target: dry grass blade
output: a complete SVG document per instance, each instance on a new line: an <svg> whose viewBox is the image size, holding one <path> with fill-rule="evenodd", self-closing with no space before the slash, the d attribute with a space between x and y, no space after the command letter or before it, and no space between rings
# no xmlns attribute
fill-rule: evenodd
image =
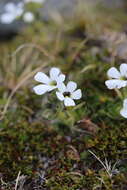
<svg viewBox="0 0 127 190"><path fill-rule="evenodd" d="M19 88L29 79L37 72L46 66L48 63L44 63L46 64L43 64L43 66L39 67L33 71L29 73L26 77L25 76L23 80L22 78L22 81L16 85L16 86L12 91L8 98L7 102L4 107L2 114L1 112L1 116L0 120L2 120L4 117L6 113L11 100L14 95Z"/></svg>
<svg viewBox="0 0 127 190"><path fill-rule="evenodd" d="M17 190L18 186L19 179L20 177L21 171L19 171L16 181L15 188L15 190Z"/></svg>
<svg viewBox="0 0 127 190"><path fill-rule="evenodd" d="M89 70L94 69L98 66L91 64L86 66L82 69L81 73L83 73Z"/></svg>
<svg viewBox="0 0 127 190"><path fill-rule="evenodd" d="M22 49L26 47L28 48L29 46L31 48L32 47L37 49L41 52L51 60L53 61L54 59L54 57L49 54L44 48L36 44L31 43L27 43L25 44L24 44L18 47L15 52L12 52L14 53L10 56L16 56L17 53Z"/></svg>
<svg viewBox="0 0 127 190"><path fill-rule="evenodd" d="M116 173L116 170L118 172L116 168L115 169L117 162L112 166L111 162L107 162L109 161L105 158L105 162L104 164L100 158L96 156L96 154L89 150L87 151L90 152L101 164L103 166L109 177L110 178L112 178L113 173Z"/></svg>

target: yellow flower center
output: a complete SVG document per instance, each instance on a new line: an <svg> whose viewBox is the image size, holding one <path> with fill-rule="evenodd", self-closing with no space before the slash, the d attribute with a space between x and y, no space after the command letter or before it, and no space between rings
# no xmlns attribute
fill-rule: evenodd
<svg viewBox="0 0 127 190"><path fill-rule="evenodd" d="M126 80L126 77L122 76L121 75L120 80Z"/></svg>
<svg viewBox="0 0 127 190"><path fill-rule="evenodd" d="M51 81L49 84L52 86L56 86L57 84L57 82L55 81Z"/></svg>

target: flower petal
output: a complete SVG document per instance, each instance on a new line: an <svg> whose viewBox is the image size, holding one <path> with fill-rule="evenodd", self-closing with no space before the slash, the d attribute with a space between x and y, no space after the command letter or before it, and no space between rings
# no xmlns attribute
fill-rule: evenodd
<svg viewBox="0 0 127 190"><path fill-rule="evenodd" d="M120 111L120 113L123 117L127 118L127 100L126 98L123 102L123 107Z"/></svg>
<svg viewBox="0 0 127 190"><path fill-rule="evenodd" d="M50 76L52 80L56 80L60 72L60 69L58 68L53 67L50 71Z"/></svg>
<svg viewBox="0 0 127 190"><path fill-rule="evenodd" d="M5 24L9 24L13 22L15 19L15 15L14 15L10 13L3 13L5 14L1 15L0 19L1 23Z"/></svg>
<svg viewBox="0 0 127 190"><path fill-rule="evenodd" d="M63 83L59 83L58 81L57 86L58 90L62 93L63 93L67 90L65 84Z"/></svg>
<svg viewBox="0 0 127 190"><path fill-rule="evenodd" d="M122 76L127 77L127 64L124 63L120 65L120 71Z"/></svg>
<svg viewBox="0 0 127 190"><path fill-rule="evenodd" d="M114 67L113 67L109 69L107 73L108 77L109 77L117 79L121 77L121 75L119 71Z"/></svg>
<svg viewBox="0 0 127 190"><path fill-rule="evenodd" d="M123 107L127 109L127 97L125 100L124 98Z"/></svg>
<svg viewBox="0 0 127 190"><path fill-rule="evenodd" d="M127 109L124 108L120 110L120 114L125 118L127 118Z"/></svg>
<svg viewBox="0 0 127 190"><path fill-rule="evenodd" d="M23 16L24 23L25 22L30 23L34 21L35 17L34 19L34 14L30 12L26 12Z"/></svg>
<svg viewBox="0 0 127 190"><path fill-rule="evenodd" d="M15 10L15 4L11 2L10 2L6 4L4 8L6 12L14 12Z"/></svg>
<svg viewBox="0 0 127 190"><path fill-rule="evenodd" d="M47 85L38 85L34 87L33 90L34 90L36 94L41 95L47 92L48 92L49 86Z"/></svg>
<svg viewBox="0 0 127 190"><path fill-rule="evenodd" d="M53 86L49 85L48 88L48 92L49 92L57 88L57 86Z"/></svg>
<svg viewBox="0 0 127 190"><path fill-rule="evenodd" d="M65 79L65 75L64 74L60 74L56 80L56 81L60 82L64 82Z"/></svg>
<svg viewBox="0 0 127 190"><path fill-rule="evenodd" d="M65 99L62 93L58 92L56 92L56 95L59 100L62 101Z"/></svg>
<svg viewBox="0 0 127 190"><path fill-rule="evenodd" d="M43 72L39 72L35 75L34 79L39 82L46 84L48 84L50 82L50 78L45 74Z"/></svg>
<svg viewBox="0 0 127 190"><path fill-rule="evenodd" d="M106 86L110 89L118 88L119 89L123 87L127 86L127 81L121 80L113 79L111 80L107 80L105 83Z"/></svg>
<svg viewBox="0 0 127 190"><path fill-rule="evenodd" d="M67 87L67 91L71 92L75 92L73 91L77 88L77 84L75 82L71 81L69 83L68 81Z"/></svg>
<svg viewBox="0 0 127 190"><path fill-rule="evenodd" d="M71 94L71 98L73 99L77 99L77 100L81 98L82 97L82 93L80 89L79 89L75 91Z"/></svg>
<svg viewBox="0 0 127 190"><path fill-rule="evenodd" d="M75 104L74 100L68 97L67 96L64 100L65 107L66 106L75 106Z"/></svg>

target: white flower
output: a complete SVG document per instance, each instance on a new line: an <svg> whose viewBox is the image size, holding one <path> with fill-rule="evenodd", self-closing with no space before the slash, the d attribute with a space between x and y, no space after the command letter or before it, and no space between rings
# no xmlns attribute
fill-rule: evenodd
<svg viewBox="0 0 127 190"><path fill-rule="evenodd" d="M5 13L1 15L0 19L1 23L6 24L10 24L15 20L15 16L9 13Z"/></svg>
<svg viewBox="0 0 127 190"><path fill-rule="evenodd" d="M13 12L11 13L15 12L14 13L16 12L18 14L20 14L22 9L23 9L23 5L24 6L22 2L21 2L17 4L10 2L6 4L4 8L6 12ZM18 13L18 12L19 12L20 13Z"/></svg>
<svg viewBox="0 0 127 190"><path fill-rule="evenodd" d="M110 89L118 88L119 89L123 87L127 86L127 64L124 63L120 65L120 71L119 71L114 67L110 68L107 73L109 75L107 76L113 79L108 80L105 82L106 86Z"/></svg>
<svg viewBox="0 0 127 190"><path fill-rule="evenodd" d="M64 105L67 106L75 106L75 104L74 100L77 100L81 98L82 96L81 90L80 89L76 90L77 86L78 85L74 82L70 81L70 83L69 81L66 87L64 84L58 85L58 90L60 91L56 92L57 97L60 101L64 101Z"/></svg>
<svg viewBox="0 0 127 190"><path fill-rule="evenodd" d="M125 118L127 118L127 99L125 99L123 103L123 108L120 110L120 114Z"/></svg>
<svg viewBox="0 0 127 190"><path fill-rule="evenodd" d="M22 15L23 11L23 3L13 4L15 3L7 3L4 8L5 9L5 13L3 13L0 17L0 21L4 24L9 24L13 22L16 18L17 17Z"/></svg>
<svg viewBox="0 0 127 190"><path fill-rule="evenodd" d="M22 12L23 14L23 10L24 4L21 2L17 4L11 3L9 3L5 5L5 12L9 13L15 16L16 17L21 16Z"/></svg>
<svg viewBox="0 0 127 190"><path fill-rule="evenodd" d="M41 95L47 92L49 92L59 87L57 86L60 85L58 86L63 85L63 83L65 79L65 75L64 75L60 73L60 69L54 67L54 68L51 69L49 73L50 75L50 77L48 77L45 73L41 72L39 72L35 75L34 79L37 81L41 83L42 83L44 84L40 84L34 87L33 90L34 90L36 94Z"/></svg>
<svg viewBox="0 0 127 190"><path fill-rule="evenodd" d="M30 23L34 21L34 17L33 13L29 12L26 12L23 16L24 23L25 22Z"/></svg>

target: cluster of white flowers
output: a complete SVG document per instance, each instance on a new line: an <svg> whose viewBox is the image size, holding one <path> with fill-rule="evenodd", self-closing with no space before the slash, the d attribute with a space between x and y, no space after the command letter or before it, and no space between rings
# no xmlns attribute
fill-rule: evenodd
<svg viewBox="0 0 127 190"><path fill-rule="evenodd" d="M33 13L31 12L25 12L25 4L33 2L32 3L40 4L44 3L45 0L24 0L24 1L17 3L10 2L5 5L4 8L4 12L5 13L1 14L0 18L0 22L3 24L10 24L16 20L18 18L16 17L20 17L22 16L24 22L29 23L33 22L35 19L35 17Z"/></svg>
<svg viewBox="0 0 127 190"><path fill-rule="evenodd" d="M44 73L43 72L39 72L35 75L34 79L43 84L40 84L34 87L33 89L37 95L42 95L47 92L49 92L53 90L56 90L56 94L57 98L61 101L63 101L65 106L75 106L75 104L74 100L77 100L81 98L82 97L82 93L80 89L77 89L77 84L75 82L71 81L68 82L66 86L64 83L65 79L65 75L61 73L60 69L54 67L50 69L49 76L48 76Z"/></svg>
<svg viewBox="0 0 127 190"><path fill-rule="evenodd" d="M120 71L119 71L114 67L110 68L107 73L107 74L110 79L105 82L106 86L110 89L119 89L123 87L126 87L127 85L127 64L125 63L124 63L120 65ZM127 99L125 99L123 103L123 107L120 112L120 113L123 117L127 118Z"/></svg>
<svg viewBox="0 0 127 190"><path fill-rule="evenodd" d="M1 15L0 20L1 23L5 24L9 24L13 22L16 18L22 15L24 10L23 8L24 4L22 2L15 4L10 2L6 4L4 8L4 10L5 12Z"/></svg>

